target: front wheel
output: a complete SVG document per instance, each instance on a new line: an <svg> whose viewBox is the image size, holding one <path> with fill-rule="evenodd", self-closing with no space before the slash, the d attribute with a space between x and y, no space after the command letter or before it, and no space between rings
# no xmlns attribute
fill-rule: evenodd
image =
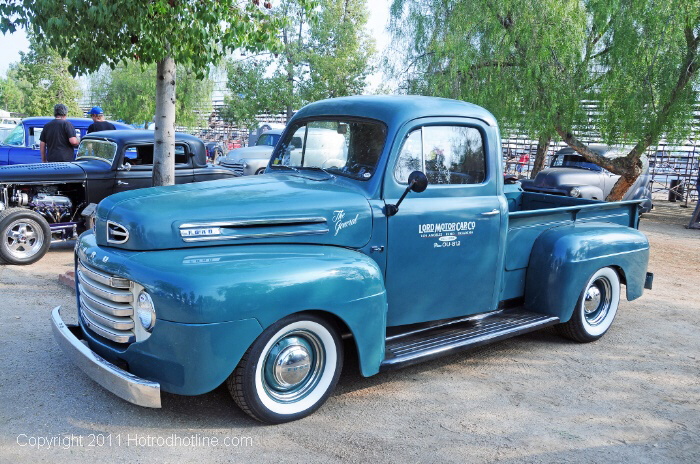
<svg viewBox="0 0 700 464"><path fill-rule="evenodd" d="M335 329L324 320L316 316L302 313L282 319L265 330L249 348L227 381L228 388L235 401L243 411L259 421L275 424L296 420L311 414L323 404L335 388L342 368L343 354L342 343Z"/></svg>
<svg viewBox="0 0 700 464"><path fill-rule="evenodd" d="M587 282L579 298L570 320L557 326L558 331L564 336L573 340L584 343L594 341L602 337L610 327L616 315L620 299L620 280L617 272L609 266L598 270Z"/></svg>
<svg viewBox="0 0 700 464"><path fill-rule="evenodd" d="M42 216L35 212L24 208L11 208L0 212L0 262L5 262L9 264L22 265L34 263L46 254L51 244L51 230L49 224Z"/></svg>

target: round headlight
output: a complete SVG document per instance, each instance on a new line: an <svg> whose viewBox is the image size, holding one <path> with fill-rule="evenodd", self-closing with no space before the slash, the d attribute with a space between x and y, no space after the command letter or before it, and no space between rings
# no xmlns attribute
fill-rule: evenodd
<svg viewBox="0 0 700 464"><path fill-rule="evenodd" d="M581 196L580 188L574 187L569 191L569 195L572 197L577 198Z"/></svg>
<svg viewBox="0 0 700 464"><path fill-rule="evenodd" d="M136 306L136 310L139 321L144 329L149 332L153 329L156 321L156 315L153 302L149 294L144 290L139 294Z"/></svg>
<svg viewBox="0 0 700 464"><path fill-rule="evenodd" d="M248 168L248 163L245 161L243 161L242 164L243 168Z"/></svg>

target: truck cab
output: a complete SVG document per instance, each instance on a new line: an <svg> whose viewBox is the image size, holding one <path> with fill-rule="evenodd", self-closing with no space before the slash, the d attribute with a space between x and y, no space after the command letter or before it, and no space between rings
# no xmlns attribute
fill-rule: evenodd
<svg viewBox="0 0 700 464"><path fill-rule="evenodd" d="M96 381L128 402L160 408L160 390L186 395L203 394L226 382L235 402L250 416L270 424L303 418L320 407L338 382L345 348L356 350L362 374L368 376L550 326L578 342L592 342L603 336L614 320L624 282L628 300L638 298L652 283L647 273L648 241L636 230L638 201L612 203L526 192L518 184L504 185L498 125L491 113L473 104L438 98L404 96L400 97L349 97L315 102L296 113L282 135L262 176L126 192L107 197L97 208L94 231L84 233L75 249L79 325L66 326L57 307L52 313L54 333L65 353ZM328 132L322 147L310 136Z"/></svg>

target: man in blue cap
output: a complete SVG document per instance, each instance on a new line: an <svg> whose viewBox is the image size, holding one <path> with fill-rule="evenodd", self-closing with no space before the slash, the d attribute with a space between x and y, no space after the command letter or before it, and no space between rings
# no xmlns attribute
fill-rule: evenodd
<svg viewBox="0 0 700 464"><path fill-rule="evenodd" d="M94 132L105 130L115 130L115 126L105 120L103 111L100 107L96 106L89 111L89 114L93 121L93 123L88 127L87 132L88 134Z"/></svg>

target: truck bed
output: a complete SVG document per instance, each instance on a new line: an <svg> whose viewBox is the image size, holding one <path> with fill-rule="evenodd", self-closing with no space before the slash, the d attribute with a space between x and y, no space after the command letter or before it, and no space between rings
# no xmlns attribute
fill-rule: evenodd
<svg viewBox="0 0 700 464"><path fill-rule="evenodd" d="M638 228L638 217L637 208L641 200L618 202L607 202L523 191L507 184L506 192L509 208L505 259L504 280L500 299L504 301L523 297L526 271L534 242L543 231L552 228L592 222L609 223Z"/></svg>

